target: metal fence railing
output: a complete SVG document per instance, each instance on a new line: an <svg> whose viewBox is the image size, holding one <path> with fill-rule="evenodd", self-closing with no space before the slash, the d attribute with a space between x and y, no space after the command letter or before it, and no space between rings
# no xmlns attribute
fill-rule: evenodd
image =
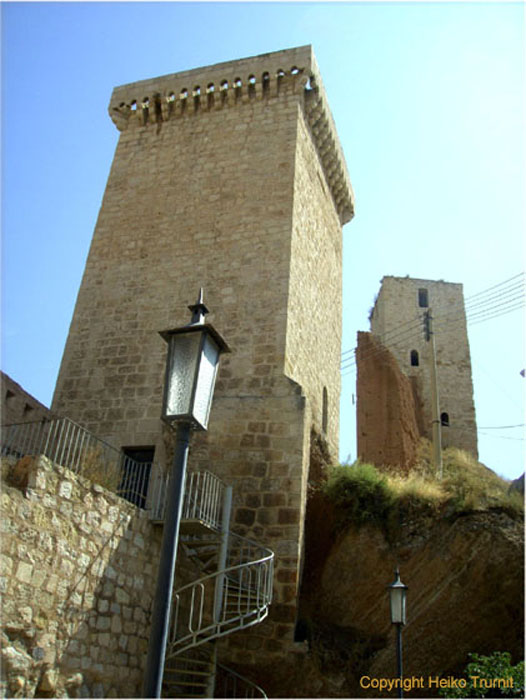
<svg viewBox="0 0 526 700"><path fill-rule="evenodd" d="M87 478L101 485L139 507L146 508L148 490L153 464L137 462L67 418L54 419L1 426L0 455L5 456L45 455L53 462Z"/></svg>
<svg viewBox="0 0 526 700"><path fill-rule="evenodd" d="M221 530L223 498L226 486L220 479L210 472L206 471L187 473L184 496L182 518L186 520L198 520L208 527L217 531ZM168 476L157 470L152 479L150 497L151 520L161 521L164 519L168 481Z"/></svg>

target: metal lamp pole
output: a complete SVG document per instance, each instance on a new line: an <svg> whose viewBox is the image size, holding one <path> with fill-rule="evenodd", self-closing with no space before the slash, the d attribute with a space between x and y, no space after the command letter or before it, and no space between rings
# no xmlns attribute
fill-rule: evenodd
<svg viewBox="0 0 526 700"><path fill-rule="evenodd" d="M219 355L230 350L218 332L203 320L208 311L203 302L203 292L201 288L196 304L189 306L193 317L188 325L159 333L168 344L162 417L170 426L178 424L173 462L167 485L164 527L155 597L153 603L151 627L143 688L143 698L160 698L170 623L170 616L180 525L182 514L190 436L192 428L199 430L207 430L211 404L219 362Z"/></svg>
<svg viewBox="0 0 526 700"><path fill-rule="evenodd" d="M156 590L154 601L145 676L143 688L143 698L160 698L169 628L171 603L182 509L191 426L190 423L180 423L178 427L172 470L169 478L164 525Z"/></svg>
<svg viewBox="0 0 526 700"><path fill-rule="evenodd" d="M401 582L398 566L395 572L395 579L389 587L391 620L392 624L396 626L397 662L397 673L399 681L398 692L398 697L403 699L403 670L402 647L402 629L406 622L406 600L408 587Z"/></svg>

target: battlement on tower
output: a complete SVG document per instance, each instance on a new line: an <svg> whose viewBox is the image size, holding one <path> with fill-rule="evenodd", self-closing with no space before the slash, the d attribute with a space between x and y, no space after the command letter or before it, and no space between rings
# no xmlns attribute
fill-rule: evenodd
<svg viewBox="0 0 526 700"><path fill-rule="evenodd" d="M210 112L239 107L247 104L264 103L284 96L297 95L303 110L342 225L351 220L354 214L354 196L345 160L312 47L309 45L218 64L127 84L114 88L110 102L108 113L119 130L154 127L175 119L190 118Z"/></svg>

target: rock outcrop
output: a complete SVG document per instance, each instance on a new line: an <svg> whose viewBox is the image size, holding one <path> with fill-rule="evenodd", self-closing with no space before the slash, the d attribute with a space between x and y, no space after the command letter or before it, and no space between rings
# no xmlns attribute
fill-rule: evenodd
<svg viewBox="0 0 526 700"><path fill-rule="evenodd" d="M306 659L292 660L272 675L274 682L265 686L270 697L382 697L378 689L361 688L360 678L396 678L396 645L394 629L390 623L387 586L393 581L395 565L399 563L402 581L408 585L408 621L403 634L405 676L424 677L424 687L411 691L411 697L437 697L438 689L427 686L429 677L461 676L470 652L490 654L496 651L510 651L515 664L524 658L524 535L523 522L502 509L437 514L425 508L407 513L397 525L395 542L376 526L351 527L337 535L338 514L321 494L317 492L310 501L306 538L307 546L298 632L310 649Z"/></svg>

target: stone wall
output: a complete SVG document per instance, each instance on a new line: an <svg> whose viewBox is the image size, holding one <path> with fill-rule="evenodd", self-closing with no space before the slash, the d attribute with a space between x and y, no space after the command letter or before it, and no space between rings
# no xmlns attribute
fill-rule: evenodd
<svg viewBox="0 0 526 700"><path fill-rule="evenodd" d="M352 217L353 197L344 160L311 47L301 47L116 87L110 102L110 114L121 132L81 285L52 406L118 448L155 446L155 461L166 463L172 446L160 419L166 345L157 332L189 322L188 307L202 285L211 314L207 319L222 333L232 352L222 358L208 432L194 435L189 458L190 469L208 469L234 487L233 529L276 551L275 600L267 626L268 651L277 652L278 626L286 624L290 641L295 620L312 425L324 434L335 457L338 441L339 375L341 320L341 227Z"/></svg>
<svg viewBox="0 0 526 700"><path fill-rule="evenodd" d="M418 427L417 415L411 382L400 370L397 362L392 353L371 333L359 332L356 354L357 372L357 438L358 456L361 461L381 466L388 465L407 470L415 463L420 435Z"/></svg>
<svg viewBox="0 0 526 700"><path fill-rule="evenodd" d="M51 417L51 410L45 406L26 391L8 375L0 371L1 409L1 424L6 425L36 421Z"/></svg>
<svg viewBox="0 0 526 700"><path fill-rule="evenodd" d="M149 616L157 571L160 531L149 523L146 513L97 485L61 467L52 465L45 457L24 457L14 468L12 460L3 459L2 526L1 554L2 558L3 630L2 668L4 691L9 697L140 697L149 628Z"/></svg>
<svg viewBox="0 0 526 700"><path fill-rule="evenodd" d="M383 278L382 285L371 316L371 330L394 355L403 373L413 381L423 437L432 438L431 384L430 373L430 344L424 337L423 315L428 309L432 310L435 338L437 377L440 411L448 415L449 425L442 428L442 442L444 447L453 446L467 450L477 457L477 430L473 394L470 351L468 338L462 285L440 281L391 276ZM420 305L419 290L426 290L427 296L426 305ZM418 365L411 364L411 352L417 353Z"/></svg>

